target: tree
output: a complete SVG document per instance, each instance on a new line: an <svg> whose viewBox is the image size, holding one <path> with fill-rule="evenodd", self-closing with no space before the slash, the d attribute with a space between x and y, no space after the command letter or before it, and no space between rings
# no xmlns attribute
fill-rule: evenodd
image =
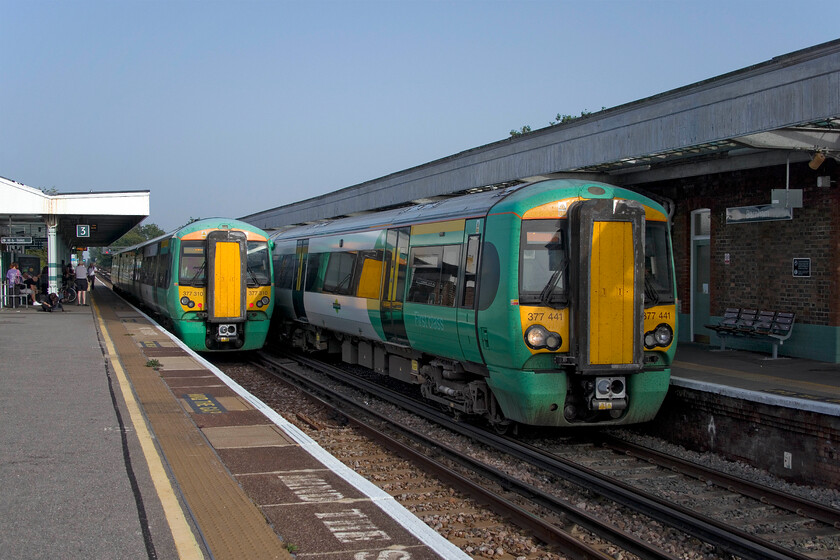
<svg viewBox="0 0 840 560"><path fill-rule="evenodd" d="M590 116L592 112L584 110L579 116L575 116L571 115L558 113L555 118L555 120L549 122L549 126L554 126L567 123L576 119ZM529 125L525 125L518 130L514 129L510 131L510 137L519 137L532 131L531 127ZM602 111L606 109L606 107L602 107Z"/></svg>
<svg viewBox="0 0 840 560"><path fill-rule="evenodd" d="M160 236L166 233L160 227L155 224L149 224L145 225L137 225L111 245L112 248L125 247L129 247ZM91 249L91 259L97 262L98 266L102 268L110 268L112 260L111 254L104 251L103 248L97 247Z"/></svg>

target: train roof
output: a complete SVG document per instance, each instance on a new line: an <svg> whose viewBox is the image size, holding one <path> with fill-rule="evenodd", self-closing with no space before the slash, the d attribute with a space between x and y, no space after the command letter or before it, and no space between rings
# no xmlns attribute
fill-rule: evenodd
<svg viewBox="0 0 840 560"><path fill-rule="evenodd" d="M491 208L505 199L511 201L530 195L521 191L527 188L534 195L562 188L581 189L594 185L608 187L611 192L619 193L623 196L648 198L643 194L595 181L576 179L563 179L545 178L537 181L445 199L440 201L348 217L340 218L287 228L272 234L271 239L277 241L291 240L300 238L398 227L431 222L486 216ZM661 205L650 199L647 204Z"/></svg>
<svg viewBox="0 0 840 560"><path fill-rule="evenodd" d="M269 238L268 234L259 228L248 223L236 219L220 217L213 217L196 220L162 235L128 247L121 248L113 254L115 255L139 249L166 239L182 237L190 233L204 229L210 229L219 227L221 225L227 225L234 229L239 229L247 231L258 232Z"/></svg>
<svg viewBox="0 0 840 560"><path fill-rule="evenodd" d="M278 241L338 233L405 226L422 222L432 222L460 218L477 217L486 215L491 207L504 198L525 186L525 184L460 196L433 202L367 214L342 218L293 227L271 235L271 239Z"/></svg>

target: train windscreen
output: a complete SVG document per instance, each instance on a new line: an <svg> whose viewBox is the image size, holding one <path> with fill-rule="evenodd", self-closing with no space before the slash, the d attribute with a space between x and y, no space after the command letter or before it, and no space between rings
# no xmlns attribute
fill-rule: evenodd
<svg viewBox="0 0 840 560"><path fill-rule="evenodd" d="M247 278L249 286L263 285L267 285L271 283L270 272L270 257L267 242L261 241L247 241Z"/></svg>
<svg viewBox="0 0 840 560"><path fill-rule="evenodd" d="M520 249L519 292L521 304L538 304L556 307L566 304L568 296L567 266L568 258L564 232L561 220L524 220L522 226Z"/></svg>
<svg viewBox="0 0 840 560"><path fill-rule="evenodd" d="M645 307L650 307L662 304L674 302L673 280L671 273L671 261L667 228L665 222L655 222L647 221L646 225L645 248Z"/></svg>
<svg viewBox="0 0 840 560"><path fill-rule="evenodd" d="M179 283L183 286L202 286L206 285L205 241L183 241L181 244L181 249L179 269Z"/></svg>

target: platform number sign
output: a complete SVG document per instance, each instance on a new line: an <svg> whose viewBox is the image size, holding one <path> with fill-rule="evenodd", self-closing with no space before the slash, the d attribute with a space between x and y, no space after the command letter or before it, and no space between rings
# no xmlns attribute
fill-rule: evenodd
<svg viewBox="0 0 840 560"><path fill-rule="evenodd" d="M90 235L90 225L76 225L76 236L81 238L82 237L89 237Z"/></svg>

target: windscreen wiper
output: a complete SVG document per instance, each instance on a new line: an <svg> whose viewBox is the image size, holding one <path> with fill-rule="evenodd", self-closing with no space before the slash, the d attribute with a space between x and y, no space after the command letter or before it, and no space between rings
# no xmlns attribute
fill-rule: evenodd
<svg viewBox="0 0 840 560"><path fill-rule="evenodd" d="M550 299L554 291L561 276L565 271L568 264L568 259L564 259L562 265L554 272L541 292L539 298L540 303L545 306L552 307Z"/></svg>
<svg viewBox="0 0 840 560"><path fill-rule="evenodd" d="M206 259L202 264L201 266L196 272L190 280L188 285L195 285L195 282L199 275L205 270L206 264Z"/></svg>

